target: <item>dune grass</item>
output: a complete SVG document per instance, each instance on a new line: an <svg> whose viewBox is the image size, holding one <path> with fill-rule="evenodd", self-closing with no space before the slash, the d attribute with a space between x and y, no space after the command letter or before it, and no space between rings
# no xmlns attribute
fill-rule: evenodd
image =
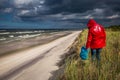
<svg viewBox="0 0 120 80"><path fill-rule="evenodd" d="M66 65L64 73L60 79L61 80L120 80L120 28L117 29L117 27L120 27L120 26L119 26L112 28L113 27L106 28L107 41L106 46L102 51L101 54L101 62L98 66L97 61L93 62L91 62L91 56L89 53L89 59L84 61L79 58L79 54L80 48L81 46L85 45L87 37L87 31L89 30L83 30L83 31L76 40L76 42L73 47L74 49L74 55L72 55L66 59Z"/></svg>

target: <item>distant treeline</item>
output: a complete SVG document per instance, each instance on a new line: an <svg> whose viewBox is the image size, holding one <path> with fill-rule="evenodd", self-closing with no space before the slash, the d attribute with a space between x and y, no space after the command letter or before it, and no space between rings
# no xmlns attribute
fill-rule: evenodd
<svg viewBox="0 0 120 80"><path fill-rule="evenodd" d="M13 28L15 29L0 29L2 31L6 30L7 31L30 31L37 30L50 31L62 31L71 30L69 31L73 30L77 31L75 30L82 30L80 29L64 29L60 28L62 29L56 29L58 28L54 29L50 28L52 29L47 28L49 29L19 29Z"/></svg>
<svg viewBox="0 0 120 80"><path fill-rule="evenodd" d="M120 31L120 25L113 25L105 28L113 31Z"/></svg>

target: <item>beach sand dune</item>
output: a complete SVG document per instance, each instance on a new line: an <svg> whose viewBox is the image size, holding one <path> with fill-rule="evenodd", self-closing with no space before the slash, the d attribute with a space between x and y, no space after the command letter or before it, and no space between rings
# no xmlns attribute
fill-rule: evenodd
<svg viewBox="0 0 120 80"><path fill-rule="evenodd" d="M69 48L68 48L74 41L81 31L73 31L72 33L63 37L57 39L49 43L42 45L27 49L22 51L16 52L13 54L0 57L0 80L47 80L52 76L52 72L57 70L60 68L57 65L57 63L61 61L61 55L64 55L67 51L68 53Z"/></svg>

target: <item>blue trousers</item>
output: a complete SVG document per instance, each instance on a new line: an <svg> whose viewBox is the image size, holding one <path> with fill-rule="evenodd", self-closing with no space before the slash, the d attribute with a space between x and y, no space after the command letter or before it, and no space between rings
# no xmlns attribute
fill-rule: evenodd
<svg viewBox="0 0 120 80"><path fill-rule="evenodd" d="M97 48L99 49L91 49L91 54L92 60L93 62L96 58L100 63L101 58L100 55L100 51L101 53L102 48Z"/></svg>

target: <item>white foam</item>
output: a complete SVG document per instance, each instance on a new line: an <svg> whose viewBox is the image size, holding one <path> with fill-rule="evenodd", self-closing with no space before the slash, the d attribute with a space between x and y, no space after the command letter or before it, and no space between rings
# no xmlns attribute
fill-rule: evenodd
<svg viewBox="0 0 120 80"><path fill-rule="evenodd" d="M24 32L15 32L19 34L28 33L33 33L33 31L26 31Z"/></svg>
<svg viewBox="0 0 120 80"><path fill-rule="evenodd" d="M17 36L20 38L28 38L40 36L41 34L30 35L26 34L27 35L23 35Z"/></svg>
<svg viewBox="0 0 120 80"><path fill-rule="evenodd" d="M41 30L42 31L33 31L36 32L45 32Z"/></svg>
<svg viewBox="0 0 120 80"><path fill-rule="evenodd" d="M10 38L13 38L15 36L13 35L9 35Z"/></svg>
<svg viewBox="0 0 120 80"><path fill-rule="evenodd" d="M6 40L6 38L1 38L0 41Z"/></svg>
<svg viewBox="0 0 120 80"><path fill-rule="evenodd" d="M3 32L5 33L0 33L1 34L10 34L10 32Z"/></svg>

